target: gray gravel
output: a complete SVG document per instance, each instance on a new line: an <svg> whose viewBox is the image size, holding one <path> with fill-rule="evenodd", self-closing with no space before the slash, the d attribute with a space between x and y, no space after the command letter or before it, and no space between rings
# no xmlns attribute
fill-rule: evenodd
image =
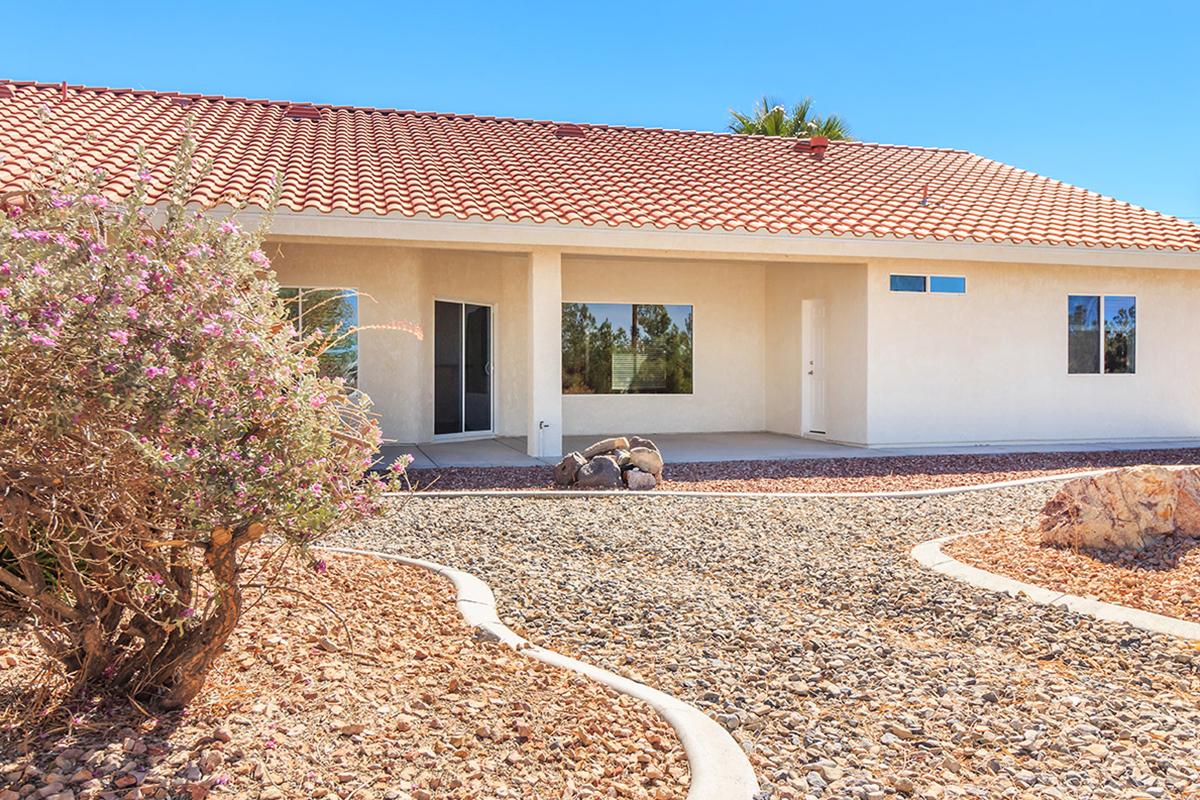
<svg viewBox="0 0 1200 800"><path fill-rule="evenodd" d="M925 499L763 499L630 497L568 499L418 498L397 501L386 518L331 542L427 558L473 572L494 586L503 620L534 641L644 681L693 702L729 728L750 755L768 798L1003 797L1113 798L1200 796L1200 650L1186 643L989 593L923 570L907 555L914 542L948 533L1028 523L1056 484Z"/></svg>

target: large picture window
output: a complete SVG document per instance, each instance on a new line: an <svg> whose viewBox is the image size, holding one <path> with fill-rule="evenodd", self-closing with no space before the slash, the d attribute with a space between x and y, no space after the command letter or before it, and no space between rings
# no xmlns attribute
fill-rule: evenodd
<svg viewBox="0 0 1200 800"><path fill-rule="evenodd" d="M325 339L334 343L318 355L319 371L323 377L342 377L349 386L356 387L358 378L358 337L354 330L358 325L358 294L352 289L322 289L291 287L281 287L278 294L284 302L289 317L303 337L319 330Z"/></svg>
<svg viewBox="0 0 1200 800"><path fill-rule="evenodd" d="M1068 374L1133 374L1136 370L1136 298L1129 296L1072 295L1068 297Z"/></svg>
<svg viewBox="0 0 1200 800"><path fill-rule="evenodd" d="M564 303L562 315L562 385L564 394L691 394L693 390L693 307L688 305L591 303Z"/></svg>

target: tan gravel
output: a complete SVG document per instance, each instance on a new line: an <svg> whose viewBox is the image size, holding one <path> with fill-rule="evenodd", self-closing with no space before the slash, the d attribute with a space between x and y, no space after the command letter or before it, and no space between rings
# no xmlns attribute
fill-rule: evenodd
<svg viewBox="0 0 1200 800"><path fill-rule="evenodd" d="M199 700L183 715L148 717L108 699L64 700L37 729L9 730L0 743L0 797L172 797L339 798L403 800L407 798L683 798L689 785L686 760L674 732L648 707L567 672L527 659L497 644L476 640L457 612L449 583L423 570L370 558L327 555L328 573L322 576L296 564L282 576L285 584L312 596L276 591L247 615ZM0 697L24 703L39 665L28 628L0 628ZM319 602L331 604L347 628Z"/></svg>
<svg viewBox="0 0 1200 800"><path fill-rule="evenodd" d="M847 458L679 463L668 463L660 489L736 492L870 492L919 490L1002 482L1059 473L1144 464L1200 464L1200 449L1168 450L1002 454L994 455L891 456ZM417 487L438 490L490 489L554 489L551 467L498 467L494 468L446 468L410 470L412 480Z"/></svg>
<svg viewBox="0 0 1200 800"><path fill-rule="evenodd" d="M926 498L860 498L681 497L623 493L594 498L420 497L395 501L390 515L339 537L344 545L389 549L467 569L495 586L500 617L533 641L639 679L697 705L742 742L769 800L888 800L966 798L1090 800L1200 797L1200 650L1190 643L976 588L920 567L909 554L915 542L966 531L1030 525L1058 484L1053 483Z"/></svg>
<svg viewBox="0 0 1200 800"><path fill-rule="evenodd" d="M1200 622L1200 539L1167 537L1140 552L1117 552L1044 546L1036 529L1001 530L951 541L942 547L944 552L969 565L1053 590L1093 598L1192 621Z"/></svg>

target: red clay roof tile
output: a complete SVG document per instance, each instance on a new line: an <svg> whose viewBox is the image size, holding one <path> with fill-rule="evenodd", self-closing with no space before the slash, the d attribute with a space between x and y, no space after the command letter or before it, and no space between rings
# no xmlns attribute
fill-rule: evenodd
<svg viewBox="0 0 1200 800"><path fill-rule="evenodd" d="M273 175L281 180L281 205L288 210L549 223L877 237L1200 251L1200 226L1122 202L962 151L853 142L830 142L821 157L778 138L241 99L206 95L69 86L0 80L0 192L19 187L31 168L60 149L84 164L111 172L109 192L126 193L140 146L156 179L152 201L165 190L162 181L189 120L201 160L212 158L212 171L195 191L194 200L207 205L242 201L262 205L270 196Z"/></svg>

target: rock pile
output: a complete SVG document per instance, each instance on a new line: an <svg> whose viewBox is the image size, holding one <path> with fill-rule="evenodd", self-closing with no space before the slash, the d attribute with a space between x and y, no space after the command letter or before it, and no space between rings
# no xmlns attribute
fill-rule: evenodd
<svg viewBox="0 0 1200 800"><path fill-rule="evenodd" d="M1043 544L1102 549L1139 551L1165 536L1200 537L1200 476L1196 468L1180 467L1142 466L1111 471L1097 476L1076 479L1066 484L1043 508L1039 528Z"/></svg>
<svg viewBox="0 0 1200 800"><path fill-rule="evenodd" d="M660 449L651 440L637 436L606 438L593 444L581 452L568 453L554 468L555 483L560 486L582 489L619 489L646 490L653 489L662 480L663 460Z"/></svg>

